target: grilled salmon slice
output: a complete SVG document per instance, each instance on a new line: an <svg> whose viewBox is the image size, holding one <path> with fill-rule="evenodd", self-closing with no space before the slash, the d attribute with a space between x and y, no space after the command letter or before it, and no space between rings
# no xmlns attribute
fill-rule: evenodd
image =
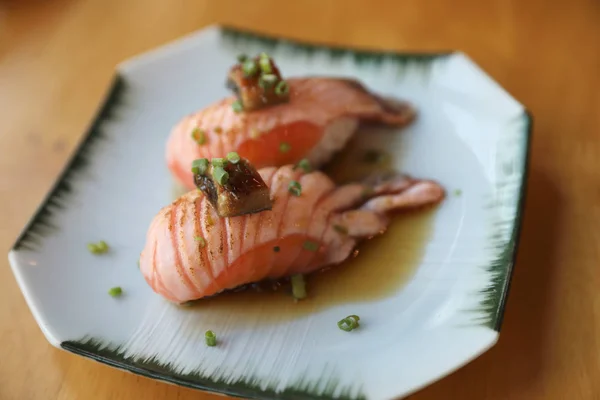
<svg viewBox="0 0 600 400"><path fill-rule="evenodd" d="M295 274L304 274L340 263L348 258L359 241L383 233L388 225L390 213L435 204L445 197L444 189L437 182L396 175L381 181L336 186L331 179L321 172L305 173L288 165L279 168L269 167L258 171L269 188L273 203L272 209L236 217L220 218L203 193L197 190L191 191L164 208L155 216L148 229L145 246L141 254L140 267L144 277L153 290L172 302L181 303L213 295L225 290L271 278L276 279ZM290 191L290 184L301 191Z"/></svg>
<svg viewBox="0 0 600 400"><path fill-rule="evenodd" d="M224 157L228 153L234 151L251 162L257 168L293 164L306 157L316 169L330 159L333 154L342 148L356 131L360 122L367 121L399 127L408 124L415 116L415 110L407 102L387 100L370 92L355 80L323 77L306 78L292 78L287 80L289 87L289 101L284 103L248 112L234 110L232 106L236 101L236 97L228 97L184 118L171 131L166 148L167 165L176 179L189 189L194 187L190 166L194 159Z"/></svg>

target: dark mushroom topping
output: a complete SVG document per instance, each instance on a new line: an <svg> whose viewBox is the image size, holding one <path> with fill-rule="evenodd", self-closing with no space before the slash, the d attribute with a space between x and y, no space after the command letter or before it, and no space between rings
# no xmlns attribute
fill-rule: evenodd
<svg viewBox="0 0 600 400"><path fill-rule="evenodd" d="M195 160L192 166L192 170L196 187L203 192L220 217L232 217L247 214L255 213L273 208L269 189L257 171L246 159L240 158L236 152L228 153L227 158L214 158L210 162L206 159Z"/></svg>

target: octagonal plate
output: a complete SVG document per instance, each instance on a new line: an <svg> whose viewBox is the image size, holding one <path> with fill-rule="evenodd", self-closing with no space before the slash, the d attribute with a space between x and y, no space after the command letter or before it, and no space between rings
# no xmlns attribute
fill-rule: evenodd
<svg viewBox="0 0 600 400"><path fill-rule="evenodd" d="M243 397L295 399L313 398L384 399L402 397L455 370L491 347L497 340L517 246L525 184L531 120L528 111L463 54L454 52L434 54L386 53L301 44L218 27L210 27L118 65L115 81L104 103L70 162L8 255L16 278L39 326L51 344L110 365L172 383ZM317 74L356 77L376 92L410 100L419 110L418 120L400 134L370 132L367 141L393 151L397 168L412 175L436 179L448 189L449 197L427 217L430 230L418 241L410 228L382 253L364 250L386 267L377 271L385 279L405 267L396 255L420 245L417 260L402 282L381 296L336 302L301 313L290 310L275 315L258 300L226 308L218 303L186 310L167 303L149 290L136 265L149 222L159 209L173 200L173 184L163 158L167 133L180 118L226 95L223 76L239 52L252 54L264 51L274 56L286 76ZM362 328L349 334L338 329L335 322L347 314L361 315ZM86 243L101 239L109 241L110 253L100 257L88 253ZM219 333L220 345L214 348L204 346L204 331L209 328ZM126 294L117 300L107 295L107 288L120 285ZM358 287L341 287L348 291L361 291Z"/></svg>

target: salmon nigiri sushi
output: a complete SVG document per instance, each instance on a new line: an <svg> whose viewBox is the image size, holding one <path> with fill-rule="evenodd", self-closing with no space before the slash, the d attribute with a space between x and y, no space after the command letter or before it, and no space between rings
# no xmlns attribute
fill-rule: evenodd
<svg viewBox="0 0 600 400"><path fill-rule="evenodd" d="M209 296L250 283L308 273L341 263L350 256L358 241L383 233L388 225L390 214L396 211L436 204L446 196L443 188L435 182L397 175L369 183L355 183L336 187L332 180L320 171L307 173L288 164L280 168L270 167L257 171L269 189L272 204L269 210L234 217L220 218L206 195L200 190L191 191L159 211L150 225L140 260L140 269L145 279L154 291L173 302L181 303Z"/></svg>
<svg viewBox="0 0 600 400"><path fill-rule="evenodd" d="M285 82L287 101L261 108L244 111L236 96L228 97L184 118L171 131L166 148L167 165L176 179L189 189L195 187L189 167L194 159L223 157L230 152L236 152L258 168L298 163L302 159L307 159L316 169L330 159L332 155L343 147L355 132L362 121L380 123L398 127L408 124L415 115L414 109L406 102L384 99L370 92L358 82L348 79L322 77L289 78Z"/></svg>

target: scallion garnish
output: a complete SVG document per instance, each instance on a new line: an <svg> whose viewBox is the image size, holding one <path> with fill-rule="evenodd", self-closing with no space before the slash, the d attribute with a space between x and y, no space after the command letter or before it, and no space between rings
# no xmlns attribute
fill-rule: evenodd
<svg viewBox="0 0 600 400"><path fill-rule="evenodd" d="M320 245L316 242L310 240L306 240L303 244L303 248L306 250L313 252L315 252L318 250L319 246Z"/></svg>
<svg viewBox="0 0 600 400"><path fill-rule="evenodd" d="M99 243L98 241L97 247L100 251L100 252L104 253L104 252L108 251L108 246L106 242L102 240Z"/></svg>
<svg viewBox="0 0 600 400"><path fill-rule="evenodd" d="M299 161L293 169L300 168L306 172L308 173L309 172L313 169L312 168L308 159L303 159Z"/></svg>
<svg viewBox="0 0 600 400"><path fill-rule="evenodd" d="M195 236L194 239L196 241L199 243L200 247L204 247L206 244L206 242L204 238L200 236Z"/></svg>
<svg viewBox="0 0 600 400"><path fill-rule="evenodd" d="M285 153L289 152L291 150L291 146L290 144L286 142L282 142L279 147L280 152Z"/></svg>
<svg viewBox="0 0 600 400"><path fill-rule="evenodd" d="M273 250L275 251L273 252L280 252L280 247L278 246L274 246Z"/></svg>
<svg viewBox="0 0 600 400"><path fill-rule="evenodd" d="M207 140L206 134L204 130L198 128L194 128L191 135L193 139L197 144L202 145L206 144Z"/></svg>
<svg viewBox="0 0 600 400"><path fill-rule="evenodd" d="M237 56L237 58L238 62L242 63L246 61L248 58L249 57L245 54L241 54Z"/></svg>
<svg viewBox="0 0 600 400"><path fill-rule="evenodd" d="M264 74L259 77L259 85L263 88L268 88L273 86L277 81L277 76L273 74Z"/></svg>
<svg viewBox="0 0 600 400"><path fill-rule="evenodd" d="M242 67L243 72L246 77L250 77L254 75L258 72L258 67L254 61L250 59L243 62Z"/></svg>
<svg viewBox="0 0 600 400"><path fill-rule="evenodd" d="M299 300L307 297L306 286L303 275L299 274L291 275L292 294L294 298Z"/></svg>
<svg viewBox="0 0 600 400"><path fill-rule="evenodd" d="M197 159L192 162L192 172L194 175L203 174L205 173L208 167L208 161L205 157L201 159Z"/></svg>
<svg viewBox="0 0 600 400"><path fill-rule="evenodd" d="M260 70L261 68L262 73L267 74L271 74L272 72L271 60L267 57L260 57L259 60Z"/></svg>
<svg viewBox="0 0 600 400"><path fill-rule="evenodd" d="M348 233L348 229L345 226L339 225L333 225L334 230L339 233L345 235L349 234Z"/></svg>
<svg viewBox="0 0 600 400"><path fill-rule="evenodd" d="M101 241L97 243L89 243L87 246L89 251L94 254L100 254L105 253L107 252L109 248L106 242L105 241Z"/></svg>
<svg viewBox="0 0 600 400"><path fill-rule="evenodd" d="M339 321L338 322L337 324L339 328L345 331L351 331L359 327L360 325L358 321L361 319L356 315L351 315Z"/></svg>
<svg viewBox="0 0 600 400"><path fill-rule="evenodd" d="M270 57L266 52L262 52L261 54L260 52L259 58L262 59L269 59Z"/></svg>
<svg viewBox="0 0 600 400"><path fill-rule="evenodd" d="M232 108L234 112L238 113L243 111L243 107L242 103L238 100L237 100L232 103Z"/></svg>
<svg viewBox="0 0 600 400"><path fill-rule="evenodd" d="M454 192L455 197L456 196L460 196L462 194L462 190L458 189L457 188Z"/></svg>
<svg viewBox="0 0 600 400"><path fill-rule="evenodd" d="M240 157L237 152L229 152L226 157L228 161L232 163L232 164L236 164L240 161Z"/></svg>
<svg viewBox="0 0 600 400"><path fill-rule="evenodd" d="M112 297L119 297L122 293L122 288L120 287L114 287L110 289L109 288L108 294Z"/></svg>
<svg viewBox="0 0 600 400"><path fill-rule="evenodd" d="M213 177L217 183L221 185L225 185L228 181L229 177L229 175L227 171L225 171L223 167L214 167L212 173Z"/></svg>
<svg viewBox="0 0 600 400"><path fill-rule="evenodd" d="M289 91L289 87L287 83L287 82L282 80L276 85L275 90L275 94L279 96L281 96L286 95Z"/></svg>
<svg viewBox="0 0 600 400"><path fill-rule="evenodd" d="M297 181L291 181L288 186L288 191L294 195L298 197L300 196L302 192L302 188L300 183Z"/></svg>
<svg viewBox="0 0 600 400"><path fill-rule="evenodd" d="M214 158L211 160L211 164L215 167L225 167L225 166L227 163L227 159L223 158Z"/></svg>
<svg viewBox="0 0 600 400"><path fill-rule="evenodd" d="M205 332L205 341L207 346L212 346L210 347L216 346L216 334L211 330L209 330Z"/></svg>

